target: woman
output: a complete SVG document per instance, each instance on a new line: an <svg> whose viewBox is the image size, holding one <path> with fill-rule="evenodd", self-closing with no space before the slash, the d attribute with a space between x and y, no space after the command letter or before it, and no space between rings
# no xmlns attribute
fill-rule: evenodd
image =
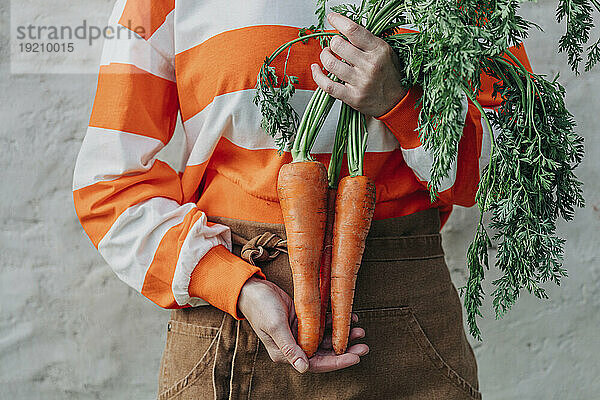
<svg viewBox="0 0 600 400"><path fill-rule="evenodd" d="M135 29L138 35L106 41L90 125L77 162L74 179L74 196L77 213L86 232L119 277L161 307L172 310L159 378L159 399L246 398L479 399L476 362L462 327L461 305L444 261L439 232L454 204L473 206L480 172L486 166L490 138L475 107L464 100L465 131L450 175L443 183L438 201L432 204L427 189L431 159L416 133L420 88L402 88L394 52L381 40L339 14L328 14L329 23L349 39L336 38L323 50L316 41L292 48L287 73L301 78L293 102L300 115L316 85L368 116L369 140L365 161L366 173L376 181L377 206L356 288L353 320L362 326L351 329L352 346L340 357L331 352L331 340L327 335L317 355L308 360L294 339L295 321L289 265L285 251L285 232L276 193L276 179L279 167L290 160L289 153L279 157L272 140L261 131L259 110L252 104L256 76L264 58L285 41L298 36L298 28L314 23L313 1L262 1L118 0L111 22ZM179 112L186 134L185 169L181 174L155 156L171 139ZM328 163L338 108L333 109L313 150L318 160ZM479 99L484 106L495 107L489 78ZM327 79L318 62L345 82L340 84ZM513 49L523 62L527 62L524 51Z"/></svg>

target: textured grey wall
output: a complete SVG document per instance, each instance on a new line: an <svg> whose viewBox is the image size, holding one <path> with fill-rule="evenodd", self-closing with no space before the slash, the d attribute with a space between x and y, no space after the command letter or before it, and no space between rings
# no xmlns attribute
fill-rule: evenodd
<svg viewBox="0 0 600 400"><path fill-rule="evenodd" d="M155 396L155 384L168 312L153 305L117 279L83 234L73 210L71 192L72 171L89 116L97 78L91 74L37 74L19 75L10 73L8 53L10 6L7 0L0 1L0 146L2 153L0 160L0 211L2 228L0 236L0 399L147 399ZM552 75L560 71L568 93L568 102L586 139L587 158L578 173L585 182L587 208L578 212L575 222L561 227L561 233L567 238L566 263L571 275L560 288L550 288L552 300L543 302L525 296L503 321L494 321L490 312L482 323L484 343L474 343L479 362L481 387L486 399L595 399L600 391L599 368L600 336L600 247L598 231L600 227L600 189L596 171L599 166L600 145L597 133L600 84L600 70L577 77L569 72L563 55L557 55L556 44L561 28L553 22L554 0L526 6L524 12L543 26L546 33L533 32L526 45L535 70ZM475 210L458 209L443 232L447 258L457 287L465 280L464 254L476 216ZM77 4L83 14L107 19L113 0L93 0ZM36 0L18 5L29 8L32 17L43 15L49 2ZM177 159L176 143L167 152L166 158ZM64 5L75 3L57 0Z"/></svg>

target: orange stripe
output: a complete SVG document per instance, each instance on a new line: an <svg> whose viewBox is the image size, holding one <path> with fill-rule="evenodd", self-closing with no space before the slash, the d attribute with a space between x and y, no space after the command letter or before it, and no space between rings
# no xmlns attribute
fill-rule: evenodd
<svg viewBox="0 0 600 400"><path fill-rule="evenodd" d="M197 220L203 215L198 209L194 209L187 214L182 222L168 230L162 239L156 252L152 262L146 274L141 293L160 306L164 308L183 308L176 303L172 291L172 284L178 258L183 244L188 233Z"/></svg>
<svg viewBox="0 0 600 400"><path fill-rule="evenodd" d="M518 47L514 46L510 48L509 49L509 50L523 65L529 72L533 72L532 68L525 49L524 45L520 44L522 45Z"/></svg>
<svg viewBox="0 0 600 400"><path fill-rule="evenodd" d="M375 220L381 220L409 215L424 210L439 207L436 203L431 203L429 192L422 187L421 190L411 193L398 199L376 203L375 212L373 218Z"/></svg>
<svg viewBox="0 0 600 400"><path fill-rule="evenodd" d="M277 155L277 150L266 149L258 150L249 150L234 144L226 138L221 138L213 153L207 168L218 171L223 176L235 183L243 187L244 191L256 197L264 200L278 202L276 186L279 170L283 164L291 162L291 157L290 153L286 153L282 156ZM208 180L205 185L208 186Z"/></svg>
<svg viewBox="0 0 600 400"><path fill-rule="evenodd" d="M119 21L119 24L138 34L145 39L148 40L154 33L164 22L167 16L175 8L175 0L127 0L123 13Z"/></svg>
<svg viewBox="0 0 600 400"><path fill-rule="evenodd" d="M142 174L121 177L115 180L99 182L73 192L76 212L84 229L96 247L120 215L128 208L143 201L157 196L169 198L181 203L182 196L180 182L177 174L168 164L157 160L149 171Z"/></svg>
<svg viewBox="0 0 600 400"><path fill-rule="evenodd" d="M479 158L481 151L483 132L481 125L481 115L472 102L469 101L469 112L458 148L457 167L457 176L452 188L448 189L450 192L450 197L447 202L467 207L472 207L475 203L475 197L478 189L479 177ZM443 202L446 197L446 192L440 193L440 198Z"/></svg>
<svg viewBox="0 0 600 400"><path fill-rule="evenodd" d="M448 220L453 209L453 205L444 205L439 207L440 217L441 227L442 229Z"/></svg>
<svg viewBox="0 0 600 400"><path fill-rule="evenodd" d="M258 198L245 192L241 187L212 170L206 172L207 186L197 204L200 209L204 210L207 215L267 223L283 223L280 205L278 201L270 201ZM400 190L404 189L407 193L396 199L377 202L375 210L374 219L378 220L403 216L426 209L438 207L435 203L431 203L429 193L422 185L415 181L414 174L407 178L407 182L388 182L377 185L377 191L378 197L384 191L389 190L388 185ZM412 174L410 168L402 173L407 175ZM409 189L414 185L418 187L413 190Z"/></svg>
<svg viewBox="0 0 600 400"><path fill-rule="evenodd" d="M421 110L421 105L419 102L423 94L423 89L419 86L413 86L408 91L404 98L395 106L385 114L376 118L384 123L397 139L403 149L412 149L421 146L421 142L419 138L419 134L417 130L418 126L418 116Z"/></svg>
<svg viewBox="0 0 600 400"><path fill-rule="evenodd" d="M186 93L186 101L182 105L182 119L187 120L202 110L217 96L241 90L251 89L256 86L256 78L265 58L285 42L298 37L298 27L266 25L242 28L229 31L216 35L197 46L176 55L175 59L177 79L182 93ZM314 62L320 63L319 56L321 49L317 40L311 40L306 44L297 44L292 47L286 74L299 77L298 89L314 90L316 86L312 78L310 64ZM272 64L277 69L279 80L281 82L287 52L283 52Z"/></svg>
<svg viewBox="0 0 600 400"><path fill-rule="evenodd" d="M250 150L236 145L226 138L221 138L212 155L207 168L207 177L210 170L214 170L220 175L243 188L245 192L257 198L272 202L278 202L276 184L279 171L282 165L291 162L291 156L288 151L279 157L277 150L271 149ZM382 187L377 197L378 201L399 197L397 184L401 182L402 188L419 189L417 180L411 181L412 174L410 168L405 163L399 149L391 152L367 152L365 156L365 174L374 178L377 183L388 182L390 186ZM312 157L328 166L330 158L330 154L316 154ZM348 169L345 157L342 163L341 177L348 175ZM209 186L208 177L207 179L204 188ZM401 194L405 191L401 189Z"/></svg>
<svg viewBox="0 0 600 400"><path fill-rule="evenodd" d="M186 166L181 176L181 182L183 193L183 203L194 202L198 201L198 192L201 188L201 182L208 163L208 161L201 164L196 165Z"/></svg>
<svg viewBox="0 0 600 400"><path fill-rule="evenodd" d="M205 178L206 183L205 188L197 204L198 208L203 210L207 215L239 219L272 223L283 223L279 202L256 197L244 191L242 187L219 174L214 170L207 170Z"/></svg>
<svg viewBox="0 0 600 400"><path fill-rule="evenodd" d="M473 103L469 100L469 110L463 131L463 135L459 143L458 149L457 166L457 174L454 184L450 188L438 193L438 198L435 205L444 208L443 223L445 223L454 204L466 207L472 207L475 203L475 199L478 188L480 174L479 167L479 159L482 149L483 130L481 124L481 115ZM429 182L421 180L417 178L424 188L428 187Z"/></svg>
<svg viewBox="0 0 600 400"><path fill-rule="evenodd" d="M421 107L415 109L414 105L419 101L422 95L422 89L419 87L413 87L399 103L387 113L377 118L385 123L388 128L392 131L404 149L412 149L421 146L418 132L415 130L418 125L418 117ZM478 95L477 99L483 107L495 107L500 105L501 101L501 97L492 98L493 89L493 85L497 80L486 74L482 74L481 79L481 87L482 91ZM523 64L531 72L531 67L528 60L523 45L519 48L513 47L509 49ZM476 108L470 107L471 112ZM475 113L479 116L479 112Z"/></svg>
<svg viewBox="0 0 600 400"><path fill-rule="evenodd" d="M176 73L181 91L189 96L181 106L183 121L188 120L211 103L216 96L243 90L253 89L256 85L256 77L265 58L286 41L296 38L298 33L298 27L274 25L262 25L231 30L215 35L199 45L175 55L177 69ZM298 89L312 90L316 88L310 69L310 63L320 63L319 56L321 49L317 40L311 40L306 44L297 44L292 47L287 68L288 75L299 77ZM497 81L485 74L482 77L482 91L477 98L484 107L491 107L499 105L499 99L492 99L493 83ZM522 62L527 69L532 70L523 46L519 48L511 47L510 51ZM287 52L283 52L272 64L277 70L279 81L281 81ZM252 43L252 48L248 49L248 43ZM262 40L255 40L258 36Z"/></svg>
<svg viewBox="0 0 600 400"><path fill-rule="evenodd" d="M98 86L89 126L115 130L142 135L160 140L166 144L170 139L173 133L177 119L178 99L175 83L151 74L132 65L114 63L107 66L101 66L98 81Z"/></svg>
<svg viewBox="0 0 600 400"><path fill-rule="evenodd" d="M499 106L502 100L499 95L495 98L492 97L494 83L498 82L498 80L486 74L482 74L481 79L481 91L477 97L477 101L484 107L491 108ZM512 47L508 49L523 65L528 71L533 72L527 55L524 46L522 45L519 47ZM507 60L508 61L514 64L514 62L506 56Z"/></svg>
<svg viewBox="0 0 600 400"><path fill-rule="evenodd" d="M243 285L251 276L255 275L264 279L265 277L260 268L251 265L234 255L221 244L211 249L200 261L190 276L189 291L190 296L202 298L217 308L229 313L237 319L244 318L238 312L237 305L239 294Z"/></svg>
<svg viewBox="0 0 600 400"><path fill-rule="evenodd" d="M195 181L202 180L201 195L197 204L207 215L277 223L281 222L281 215L276 188L277 177L280 167L291 160L290 153L285 153L283 157L278 156L276 150L250 150L237 146L223 137L216 147L203 177L194 177ZM402 198L416 191L424 190L412 171L405 163L399 150L391 152L367 153L365 157L366 174L376 179L377 201L384 202ZM326 154L319 154L314 157L328 166L330 155ZM346 162L343 161L342 177L348 174Z"/></svg>

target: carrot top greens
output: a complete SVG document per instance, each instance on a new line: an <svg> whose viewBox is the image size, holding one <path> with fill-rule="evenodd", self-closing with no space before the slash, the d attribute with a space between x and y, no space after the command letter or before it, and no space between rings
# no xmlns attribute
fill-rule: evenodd
<svg viewBox="0 0 600 400"><path fill-rule="evenodd" d="M476 199L481 215L467 257L469 275L466 285L461 288L471 335L481 338L477 322L484 295L482 284L489 262L488 254L494 240L499 244L495 264L503 274L493 282L493 306L497 319L506 314L524 289L539 298L547 298L543 284L549 281L559 284L567 274L562 265L564 241L556 235L557 219L571 220L577 207L583 207L582 185L573 172L583 157L583 140L575 131L575 121L565 105L565 90L558 81L529 71L506 49L520 44L534 24L518 15L519 0L364 0L358 5L338 5L332 9L356 21L387 42L399 56L406 88L417 84L423 88L419 118L419 136L425 148L433 154L433 161L429 191L435 200L442 181L447 177L456 158L463 129L462 113L466 96L480 111L484 125L498 133L491 138L490 163L482 173ZM294 160L310 160L310 150L334 100L320 89L316 90L301 120L289 103L298 79L284 73L280 84L271 63L280 54L294 44L315 38L329 39L334 33L324 32L325 0L316 3L318 24L302 30L299 38L283 45L265 60L258 77L255 103L261 108L263 129L276 140L281 152L290 146ZM329 185L335 187L344 150L348 153L349 170L353 176L362 174L367 135L364 115L342 104L329 171ZM592 10L600 11L598 0L558 0L557 20L566 22L566 34L560 39L559 50L566 52L571 66L575 72L582 61L592 24ZM497 79L493 95L502 98L501 105L492 112L485 112L477 100L483 72ZM585 70L590 70L600 59L600 43L596 42L588 48ZM413 25L416 32L396 33L395 28L408 24Z"/></svg>

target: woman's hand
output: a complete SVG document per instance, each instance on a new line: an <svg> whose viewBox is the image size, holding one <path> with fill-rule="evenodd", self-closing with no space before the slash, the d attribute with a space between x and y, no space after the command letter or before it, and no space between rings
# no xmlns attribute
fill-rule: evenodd
<svg viewBox="0 0 600 400"><path fill-rule="evenodd" d="M320 56L321 61L326 70L335 75L345 83L334 82L325 75L318 64L311 65L313 78L319 87L329 94L368 116L378 117L388 112L406 95L407 89L402 86L397 56L390 46L383 40L375 36L365 28L338 13L329 13L328 19L332 26L349 39L348 41L339 36L335 36L331 39L329 47L324 48ZM335 55L344 60L340 60Z"/></svg>
<svg viewBox="0 0 600 400"><path fill-rule="evenodd" d="M290 363L298 372L329 372L345 368L356 364L360 361L360 357L368 353L369 349L366 344L358 344L350 347L344 355L335 355L331 347L331 333L327 334L317 352L311 359L307 359L306 355L298 345L295 336L297 329L297 320L292 299L280 288L272 282L251 277L242 288L238 301L239 310L245 317L265 347L270 357L274 362L283 363ZM365 333L362 328L352 328L349 340L353 340L364 337ZM353 314L353 320L357 321L357 316Z"/></svg>

